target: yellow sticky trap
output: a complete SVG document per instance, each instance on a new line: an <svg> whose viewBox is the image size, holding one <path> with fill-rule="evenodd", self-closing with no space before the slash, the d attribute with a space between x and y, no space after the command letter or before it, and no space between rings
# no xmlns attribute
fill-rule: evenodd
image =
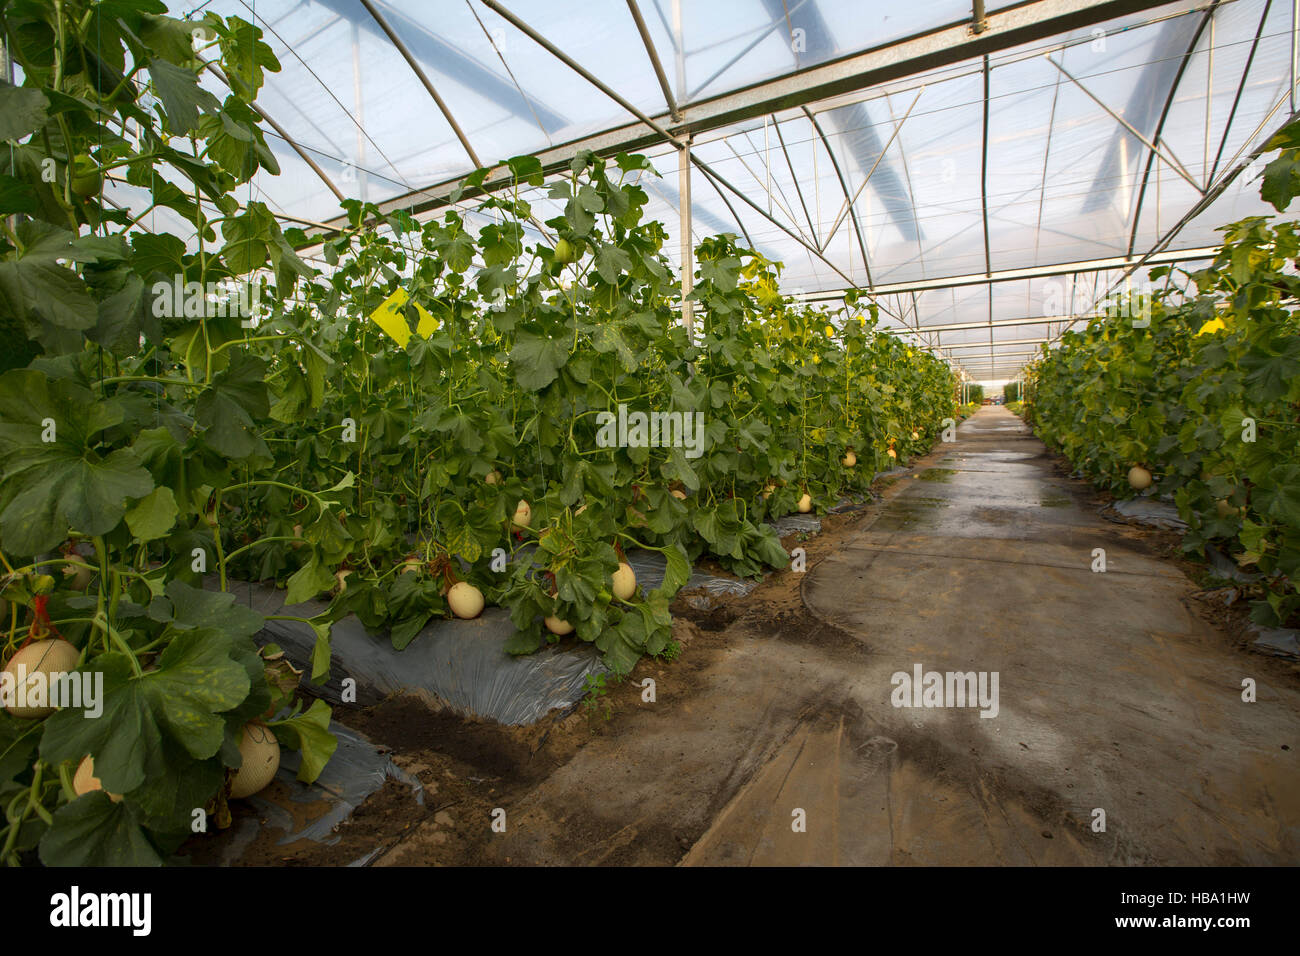
<svg viewBox="0 0 1300 956"><path fill-rule="evenodd" d="M368 316L372 321L397 342L399 346L405 348L409 340L411 334L405 319L400 310L409 299L408 293L400 287Z"/></svg>
<svg viewBox="0 0 1300 956"><path fill-rule="evenodd" d="M399 288L368 316L372 321L397 342L400 347L406 348L411 337L410 329L401 310L409 300L409 295L404 288ZM421 305L416 302L415 307L419 320L417 326L417 335L426 338L438 329L439 322Z"/></svg>
<svg viewBox="0 0 1300 956"><path fill-rule="evenodd" d="M420 304L416 303L415 308L419 317L416 333L420 336L426 339L435 332L439 327L439 322Z"/></svg>

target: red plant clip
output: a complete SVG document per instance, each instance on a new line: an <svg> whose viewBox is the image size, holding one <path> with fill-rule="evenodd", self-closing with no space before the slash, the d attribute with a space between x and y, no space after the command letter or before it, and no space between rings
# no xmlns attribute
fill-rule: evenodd
<svg viewBox="0 0 1300 956"><path fill-rule="evenodd" d="M32 597L33 620L28 630L26 638L18 648L21 649L34 641L45 640L51 637L62 638L62 636L53 625L50 620L47 609L48 595L41 594Z"/></svg>

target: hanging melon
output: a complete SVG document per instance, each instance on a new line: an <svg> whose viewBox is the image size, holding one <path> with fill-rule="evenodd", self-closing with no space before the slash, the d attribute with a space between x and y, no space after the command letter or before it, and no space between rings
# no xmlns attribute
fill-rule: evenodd
<svg viewBox="0 0 1300 956"><path fill-rule="evenodd" d="M280 745L271 729L258 721L252 721L244 726L239 745L242 763L230 783L230 797L236 799L248 797L264 789L271 781L279 767L281 756Z"/></svg>

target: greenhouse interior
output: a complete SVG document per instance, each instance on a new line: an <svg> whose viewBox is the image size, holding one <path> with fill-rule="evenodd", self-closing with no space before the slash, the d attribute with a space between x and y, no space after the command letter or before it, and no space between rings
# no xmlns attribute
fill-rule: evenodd
<svg viewBox="0 0 1300 956"><path fill-rule="evenodd" d="M924 0L627 0L597 4L511 0L8 0L0 3L0 331L0 704L3 862L27 868L536 866L1283 867L1300 865L1300 233L1288 210L1300 187L1300 4L1265 0ZM1249 908L1213 899L1211 917L1249 920Z"/></svg>

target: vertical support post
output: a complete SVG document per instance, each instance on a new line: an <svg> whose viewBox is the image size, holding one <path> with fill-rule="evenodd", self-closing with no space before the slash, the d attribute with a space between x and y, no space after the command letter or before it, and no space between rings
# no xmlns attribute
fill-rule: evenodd
<svg viewBox="0 0 1300 956"><path fill-rule="evenodd" d="M5 82L13 86L14 73L13 64L5 40L0 37L0 70L3 74ZM5 218L11 231L16 229L18 218L17 214L12 214ZM12 143L10 146L12 164Z"/></svg>
<svg viewBox="0 0 1300 956"><path fill-rule="evenodd" d="M367 186L365 168L366 161L364 131L364 114L361 75L359 24L353 22L351 29L352 53L354 77L354 103L357 130L356 134L357 152L356 170L359 198L364 203L367 198Z"/></svg>
<svg viewBox="0 0 1300 956"><path fill-rule="evenodd" d="M1289 100L1291 112L1296 113L1296 92L1298 65L1298 56L1300 52L1298 45L1297 31L1300 27L1300 0L1293 0L1292 9L1292 18L1290 42L1290 89Z"/></svg>
<svg viewBox="0 0 1300 956"><path fill-rule="evenodd" d="M1216 20L1211 13L1209 24L1209 41L1207 49L1206 110L1203 152L1203 170L1208 172L1212 122L1212 108L1214 73L1214 57L1216 41ZM1295 44L1295 9L1293 5L1292 50L1292 112L1294 112L1294 98L1295 76L1294 64ZM1293 4L1300 4L1300 0L1293 0ZM1206 182L1207 188L1209 184L1208 178Z"/></svg>
<svg viewBox="0 0 1300 956"><path fill-rule="evenodd" d="M675 79L677 88L676 93L677 102L682 103L687 96L686 84L684 39L682 17L682 0L673 0L672 7L672 14L675 45Z"/></svg>
<svg viewBox="0 0 1300 956"><path fill-rule="evenodd" d="M773 200L771 180L770 146L769 131L769 121L770 117L764 116L764 145L765 187L768 199L768 213L770 217L773 213Z"/></svg>
<svg viewBox="0 0 1300 956"><path fill-rule="evenodd" d="M681 303L683 322L690 341L694 342L693 302L688 299L693 289L694 255L692 228L692 200L691 196L692 168L690 153L691 136L687 134L684 138L684 145L679 151L679 187L680 207L679 211L681 278Z"/></svg>

